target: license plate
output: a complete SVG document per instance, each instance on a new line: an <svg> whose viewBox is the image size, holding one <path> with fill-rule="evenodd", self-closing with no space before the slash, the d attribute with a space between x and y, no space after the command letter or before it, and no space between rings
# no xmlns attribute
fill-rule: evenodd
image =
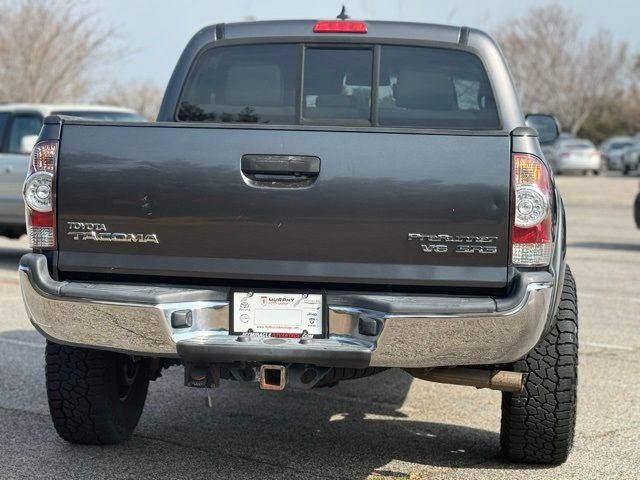
<svg viewBox="0 0 640 480"><path fill-rule="evenodd" d="M261 292L247 292L235 291L233 295L233 317L232 332L236 334L244 334L260 336L287 337L295 338L309 336L322 336L324 332L324 307L322 294L293 293Z"/></svg>

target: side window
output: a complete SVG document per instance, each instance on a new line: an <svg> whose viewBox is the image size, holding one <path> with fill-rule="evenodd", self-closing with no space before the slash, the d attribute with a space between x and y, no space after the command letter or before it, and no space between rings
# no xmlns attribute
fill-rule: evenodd
<svg viewBox="0 0 640 480"><path fill-rule="evenodd" d="M8 153L30 153L22 151L22 142L25 137L39 134L42 126L42 118L34 115L16 115L13 120L10 127L8 149Z"/></svg>

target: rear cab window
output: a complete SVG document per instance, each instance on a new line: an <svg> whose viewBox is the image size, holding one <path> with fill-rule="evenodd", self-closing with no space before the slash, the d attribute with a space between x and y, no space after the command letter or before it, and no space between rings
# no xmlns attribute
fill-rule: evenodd
<svg viewBox="0 0 640 480"><path fill-rule="evenodd" d="M378 103L378 119L380 125L391 126L476 129L499 128L500 124L494 97L486 74L480 61L475 55L461 51L421 47L383 46L381 52Z"/></svg>
<svg viewBox="0 0 640 480"><path fill-rule="evenodd" d="M210 48L200 56L185 86L177 115L179 121L231 122L238 123L271 123L281 125L295 124L295 105L297 78L297 46L293 44L277 44L221 47Z"/></svg>
<svg viewBox="0 0 640 480"><path fill-rule="evenodd" d="M339 123L345 120L350 120L357 124L370 125L371 117L371 95L373 80L372 75L373 53L372 48L344 48L340 49L320 47L305 48L303 91L303 103L302 122L326 124Z"/></svg>
<svg viewBox="0 0 640 480"><path fill-rule="evenodd" d="M318 44L312 45L283 43L230 46L213 46L202 52L196 60L186 81L178 105L176 120L189 122L246 123L281 125L329 125L488 130L500 129L501 125L493 91L483 65L476 55L462 50L419 46Z"/></svg>

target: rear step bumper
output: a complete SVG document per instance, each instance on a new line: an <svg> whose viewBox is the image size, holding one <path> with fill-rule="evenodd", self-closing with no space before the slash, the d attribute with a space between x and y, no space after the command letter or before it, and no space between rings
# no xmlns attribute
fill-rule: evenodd
<svg viewBox="0 0 640 480"><path fill-rule="evenodd" d="M482 365L508 363L521 358L536 345L542 334L553 307L554 277L548 272L530 272L521 275L511 296L504 298L419 295L371 295L327 292L329 335L324 339L293 339L244 337L229 334L229 290L56 281L51 278L44 255L26 254L20 261L20 281L24 300L30 320L43 335L55 342L146 356L174 357L193 362L235 362L240 361L302 363L336 367L392 367L415 368L461 365ZM171 317L190 310L191 327L173 328Z"/></svg>

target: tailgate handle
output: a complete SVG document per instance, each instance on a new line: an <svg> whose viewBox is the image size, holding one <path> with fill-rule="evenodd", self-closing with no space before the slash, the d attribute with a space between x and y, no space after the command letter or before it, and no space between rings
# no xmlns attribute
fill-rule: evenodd
<svg viewBox="0 0 640 480"><path fill-rule="evenodd" d="M291 155L265 155L247 154L242 156L241 161L241 170L247 176L251 177L255 180L260 176L276 176L289 177L288 181L308 179L319 175L320 171L320 158L315 156Z"/></svg>

